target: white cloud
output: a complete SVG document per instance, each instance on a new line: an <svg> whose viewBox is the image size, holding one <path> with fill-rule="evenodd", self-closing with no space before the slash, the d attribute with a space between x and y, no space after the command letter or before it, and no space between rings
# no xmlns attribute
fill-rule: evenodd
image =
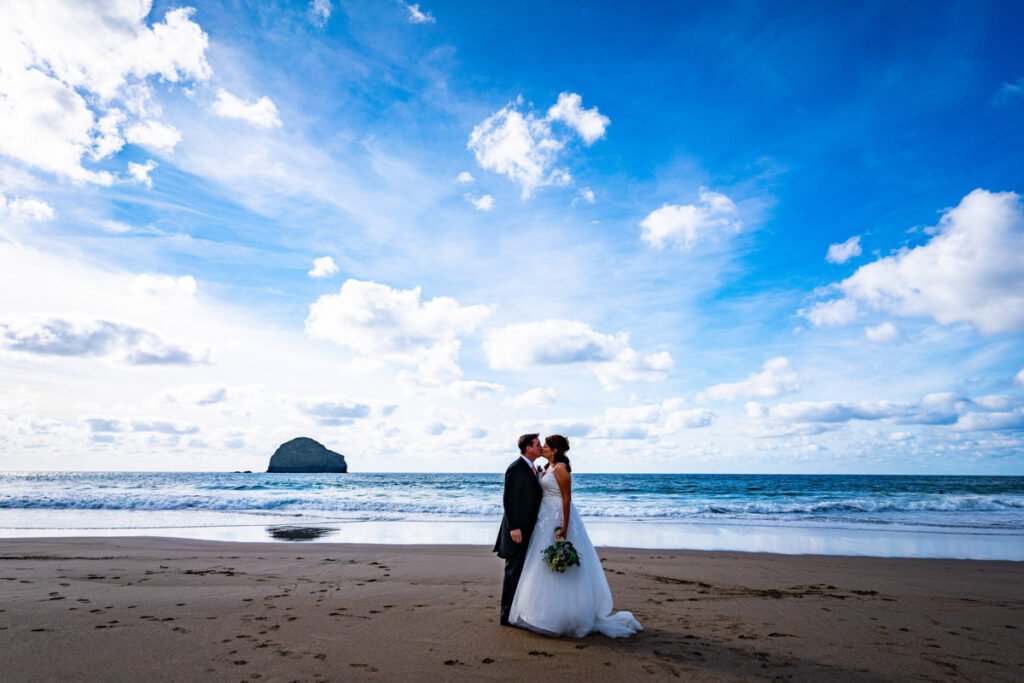
<svg viewBox="0 0 1024 683"><path fill-rule="evenodd" d="M410 23L419 24L432 24L436 23L436 19L428 12L422 11L419 4L405 4L408 14L408 19Z"/></svg>
<svg viewBox="0 0 1024 683"><path fill-rule="evenodd" d="M97 121L96 128L96 134L93 140L93 146L89 153L89 157L93 160L101 160L109 157L121 150L126 142L121 133L121 129L126 119L124 112L115 108L110 110Z"/></svg>
<svg viewBox="0 0 1024 683"><path fill-rule="evenodd" d="M554 404L556 400L556 392L550 388L537 387L529 390L523 393L505 400L504 404L514 409L521 409Z"/></svg>
<svg viewBox="0 0 1024 683"><path fill-rule="evenodd" d="M325 426L339 426L350 424L356 420L370 417L372 409L370 405L351 399L343 397L322 397L311 399L303 399L295 402L295 407L303 414L314 419L319 424Z"/></svg>
<svg viewBox="0 0 1024 683"><path fill-rule="evenodd" d="M118 151L123 143L118 129L126 119L122 106L133 115L142 114L139 103L149 98L149 80L158 76L165 84L207 80L211 73L205 58L208 37L191 18L192 8L171 9L153 26L145 24L152 5L148 2L81 3L74 0L57 0L45 3L29 2L4 3L0 9L0 132L0 153L18 160L31 167L75 180L110 185L115 178L109 171L88 169L82 163L84 154L97 161ZM155 120L134 131L133 137L164 150L170 148L166 129L157 129Z"/></svg>
<svg viewBox="0 0 1024 683"><path fill-rule="evenodd" d="M466 171L462 171L464 172L460 172L456 178L456 182L461 185L465 185L473 183L475 179L472 174Z"/></svg>
<svg viewBox="0 0 1024 683"><path fill-rule="evenodd" d="M579 193L579 197L588 203L593 204L595 201L595 194L593 190L588 187L583 187Z"/></svg>
<svg viewBox="0 0 1024 683"><path fill-rule="evenodd" d="M554 434L560 434L567 437L584 437L589 435L596 429L592 421L568 418L552 418L540 420L520 420L515 423L516 431L522 433L539 432L542 436Z"/></svg>
<svg viewBox="0 0 1024 683"><path fill-rule="evenodd" d="M63 422L30 414L21 414L14 416L0 415L0 443L4 443L4 437L21 436L36 437L63 434L67 432L67 427Z"/></svg>
<svg viewBox="0 0 1024 683"><path fill-rule="evenodd" d="M172 126L153 120L147 120L127 127L124 132L124 136L127 142L139 145L151 150L167 154L171 153L182 137L180 132Z"/></svg>
<svg viewBox="0 0 1024 683"><path fill-rule="evenodd" d="M918 401L905 402L885 401L860 401L856 402L816 401L780 404L768 407L757 403L747 404L747 416L760 420L768 419L803 425L841 424L853 421L884 421L896 424L946 426L956 431L983 431L1015 429L1024 426L1024 411L1019 397L1004 395L988 395L971 399L959 394L946 392L929 394Z"/></svg>
<svg viewBox="0 0 1024 683"><path fill-rule="evenodd" d="M581 110L581 97L573 93L561 93L557 104L550 109L547 116L541 117L532 112L523 113L517 108L523 104L521 97L478 124L471 133L467 146L473 152L480 167L506 176L521 187L523 199L528 198L538 187L568 184L572 179L568 170L554 165L569 139L555 135L552 129L552 122L563 122L588 145L603 136L609 121L595 109Z"/></svg>
<svg viewBox="0 0 1024 683"><path fill-rule="evenodd" d="M54 208L47 203L34 197L20 197L9 199L2 193L0 193L0 218L8 218L15 221L48 221L54 218Z"/></svg>
<svg viewBox="0 0 1024 683"><path fill-rule="evenodd" d="M979 189L966 196L957 207L946 210L928 243L911 249L905 248L895 254L862 266L852 275L832 287L843 294L843 298L816 306L806 315L816 324L841 324L852 320L852 316L822 316L817 312L842 306L854 310L858 304L897 315L930 317L942 324L968 322L985 334L1024 331L1024 212L1019 195L1011 192L994 193Z"/></svg>
<svg viewBox="0 0 1024 683"><path fill-rule="evenodd" d="M75 320L55 318L28 317L8 322L0 322L0 346L9 351L44 356L81 357L102 357L120 361L132 365L188 365L207 362L208 353L169 342L150 330L103 320Z"/></svg>
<svg viewBox="0 0 1024 683"><path fill-rule="evenodd" d="M860 236L854 236L844 242L831 244L828 249L826 256L826 260L831 263L838 264L842 264L855 257L861 255L862 251L860 244Z"/></svg>
<svg viewBox="0 0 1024 683"><path fill-rule="evenodd" d="M1021 369L1016 375L1014 379L1015 383L1020 384L1024 384L1024 368Z"/></svg>
<svg viewBox="0 0 1024 683"><path fill-rule="evenodd" d="M87 170L81 166L82 156L92 147L91 136L94 124L94 118L84 99L69 86L38 71L26 69L20 73L5 72L0 88L0 153L18 160L30 166L76 180L109 185L114 181L110 173ZM4 40L0 32L0 44Z"/></svg>
<svg viewBox="0 0 1024 683"><path fill-rule="evenodd" d="M163 303L171 302L188 303L194 301L197 290L197 284L193 276L173 276L149 274L140 274L129 284L128 291L135 296L158 298Z"/></svg>
<svg viewBox="0 0 1024 683"><path fill-rule="evenodd" d="M504 386L500 384L482 381L472 381L458 380L449 385L448 392L453 398L478 400L492 396L505 390Z"/></svg>
<svg viewBox="0 0 1024 683"><path fill-rule="evenodd" d="M494 198L489 193L477 198L469 194L464 195L468 201L473 204L476 209L482 211L491 211L494 207Z"/></svg>
<svg viewBox="0 0 1024 683"><path fill-rule="evenodd" d="M597 140L603 138L607 127L610 123L610 118L600 114L596 106L588 110L582 108L582 98L579 94L563 92L559 96L556 103L549 109L547 117L549 121L561 121L577 132L587 146L591 145Z"/></svg>
<svg viewBox="0 0 1024 683"><path fill-rule="evenodd" d="M322 296L311 305L305 326L310 337L333 341L370 360L417 365L419 382L432 385L444 384L457 379L462 375L457 361L460 345L459 336L473 332L492 312L491 307L482 305L463 306L449 297L439 297L421 303L421 289L399 290L378 283L350 279L343 284L338 294Z"/></svg>
<svg viewBox="0 0 1024 683"><path fill-rule="evenodd" d="M891 341L899 337L899 331L893 323L887 321L877 326L865 328L865 335L868 340L878 342L886 342Z"/></svg>
<svg viewBox="0 0 1024 683"><path fill-rule="evenodd" d="M595 435L602 438L623 439L643 439L674 434L682 430L698 429L710 426L716 417L711 410L704 408L687 408L682 399L674 398L659 403L637 405L624 408L607 408L603 416L590 421L597 426Z"/></svg>
<svg viewBox="0 0 1024 683"><path fill-rule="evenodd" d="M830 301L817 303L809 309L800 309L799 314L805 317L815 326L830 325L845 325L855 320L859 312L856 302L849 299L837 299Z"/></svg>
<svg viewBox="0 0 1024 683"><path fill-rule="evenodd" d="M199 427L193 424L161 419L133 418L114 418L98 416L82 416L81 421L85 423L90 432L97 433L149 432L176 435L196 434L200 431Z"/></svg>
<svg viewBox="0 0 1024 683"><path fill-rule="evenodd" d="M648 354L641 354L629 347L621 351L613 360L595 365L593 369L596 375L603 385L609 389L616 388L620 382L648 381L653 382L664 380L674 367L674 362L670 353L665 351Z"/></svg>
<svg viewBox="0 0 1024 683"><path fill-rule="evenodd" d="M614 407L606 409L604 416L605 421L612 423L656 423L661 418L662 412L662 406L659 404L646 404L621 408Z"/></svg>
<svg viewBox="0 0 1024 683"><path fill-rule="evenodd" d="M239 120L243 121L257 128L267 129L280 127L282 125L277 107L268 97L264 96L253 102L246 101L223 89L217 89L217 98L212 107L212 111L220 117Z"/></svg>
<svg viewBox="0 0 1024 683"><path fill-rule="evenodd" d="M468 144L481 167L506 176L521 186L523 198L528 198L538 187L555 184L565 184L569 179L568 171L552 167L562 143L553 138L547 122L530 114L525 116L513 107L517 103L511 103L475 127L471 133Z"/></svg>
<svg viewBox="0 0 1024 683"><path fill-rule="evenodd" d="M681 409L668 413L665 419L665 431L672 432L681 429L695 429L709 426L714 422L715 414L709 409L697 408L699 409Z"/></svg>
<svg viewBox="0 0 1024 683"><path fill-rule="evenodd" d="M805 422L838 423L854 420L878 420L910 415L914 409L910 404L885 401L847 403L831 401L818 401L777 404L768 409L768 416L790 422Z"/></svg>
<svg viewBox="0 0 1024 683"><path fill-rule="evenodd" d="M628 335L623 333L616 335L606 335L593 330L582 322L559 320L544 321L510 325L500 329L488 329L484 347L492 368L519 370L538 365L554 365L584 362L604 362L613 360L623 348L628 347Z"/></svg>
<svg viewBox="0 0 1024 683"><path fill-rule="evenodd" d="M308 273L309 277L316 278L326 278L339 272L339 269L331 256L323 256L325 257L316 258L313 263L313 268Z"/></svg>
<svg viewBox="0 0 1024 683"><path fill-rule="evenodd" d="M228 399L228 390L224 385L216 383L198 384L185 385L165 390L157 396L157 400L164 403L203 406L221 403Z"/></svg>
<svg viewBox="0 0 1024 683"><path fill-rule="evenodd" d="M142 164L131 162L128 163L128 170L129 174L136 183L142 184L152 188L152 181L150 174L157 166L156 162L152 160L148 160Z"/></svg>
<svg viewBox="0 0 1024 683"><path fill-rule="evenodd" d="M734 383L724 383L711 386L699 395L700 400L732 401L742 398L770 398L797 391L799 387L799 377L791 368L787 358L781 356L768 360L763 364L761 372L751 373L746 380Z"/></svg>
<svg viewBox="0 0 1024 683"><path fill-rule="evenodd" d="M977 406L985 410L998 412L1001 411L1006 411L1011 409L1021 402L1021 400L1012 396L1004 394L992 394L973 398L973 403Z"/></svg>
<svg viewBox="0 0 1024 683"><path fill-rule="evenodd" d="M325 26L331 15L333 8L330 0L311 0L308 6L308 12L310 19L314 25L321 27Z"/></svg>
<svg viewBox="0 0 1024 683"><path fill-rule="evenodd" d="M989 413L973 412L964 415L951 427L957 431L983 431L1006 430L1015 430L1024 428L1024 410L1017 410L1009 412L993 412Z"/></svg>
<svg viewBox="0 0 1024 683"><path fill-rule="evenodd" d="M565 320L549 320L513 325L487 330L484 346L491 368L496 369L518 370L547 365L566 365L580 363L588 365L607 387L613 387L617 381L658 381L664 379L674 364L669 353L663 352L646 355L638 353L629 346L629 335L625 333L609 335L595 331L582 322Z"/></svg>
<svg viewBox="0 0 1024 683"><path fill-rule="evenodd" d="M699 205L679 205L665 204L650 213L641 223L643 240L655 248L662 249L669 245L673 245L683 250L691 250L698 241L740 231L743 225L739 218L736 205L725 195L701 187Z"/></svg>

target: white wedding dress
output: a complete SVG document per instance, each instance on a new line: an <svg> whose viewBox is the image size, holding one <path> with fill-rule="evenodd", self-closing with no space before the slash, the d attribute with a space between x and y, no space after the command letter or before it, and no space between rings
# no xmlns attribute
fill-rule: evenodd
<svg viewBox="0 0 1024 683"><path fill-rule="evenodd" d="M567 537L577 550L581 566L570 567L563 573L554 572L543 562L543 550L555 541L555 530L562 522L562 498L555 475L550 469L540 480L543 495L538 517L528 548L523 571L512 603L509 620L512 625L529 629L549 636L570 636L580 638L592 632L599 632L614 638L631 636L643 628L630 612L623 611L612 614L612 595L599 558L574 505L570 505L570 523Z"/></svg>

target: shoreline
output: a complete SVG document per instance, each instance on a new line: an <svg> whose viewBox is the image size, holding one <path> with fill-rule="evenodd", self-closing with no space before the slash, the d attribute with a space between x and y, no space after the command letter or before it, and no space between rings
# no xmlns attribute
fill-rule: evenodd
<svg viewBox="0 0 1024 683"><path fill-rule="evenodd" d="M0 538L0 625L8 680L99 679L110 680L228 678L239 680L499 680L568 677L614 681L639 679L716 681L754 679L879 681L898 679L1009 681L1024 677L1024 665L1016 655L1024 601L1019 594L1024 564L1006 561L881 558L610 548L598 548L618 609L632 610L646 629L634 638L616 641L595 634L582 639L555 639L496 625L502 564L487 546L247 543L144 537Z"/></svg>
<svg viewBox="0 0 1024 683"><path fill-rule="evenodd" d="M858 557L956 559L1024 561L1024 533L1018 530L884 527L755 522L729 523L722 521L611 520L585 517L586 527L597 548L629 548L666 551L680 550ZM296 544L446 545L471 546L492 544L499 519L434 519L374 520L291 517L240 519L238 524L152 525L153 518L143 513L138 526L123 526L126 515L120 515L118 526L74 527L54 524L53 515L37 515L50 521L51 526L7 526L0 514L0 539L69 538L161 537L244 543L268 542Z"/></svg>

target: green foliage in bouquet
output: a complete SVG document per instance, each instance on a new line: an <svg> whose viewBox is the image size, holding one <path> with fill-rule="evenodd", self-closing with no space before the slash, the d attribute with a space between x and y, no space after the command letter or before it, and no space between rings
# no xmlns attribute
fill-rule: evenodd
<svg viewBox="0 0 1024 683"><path fill-rule="evenodd" d="M546 565L553 571L561 573L565 572L570 567L580 565L579 557L575 548L571 542L567 540L556 540L553 544L549 545L543 552L543 558ZM562 528L556 527L556 533Z"/></svg>

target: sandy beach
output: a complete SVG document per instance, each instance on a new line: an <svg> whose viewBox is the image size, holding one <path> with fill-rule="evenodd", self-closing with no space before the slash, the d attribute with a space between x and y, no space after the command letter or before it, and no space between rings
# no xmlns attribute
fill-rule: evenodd
<svg viewBox="0 0 1024 683"><path fill-rule="evenodd" d="M619 609L633 610L646 629L636 638L617 641L596 635L581 640L549 638L496 625L501 563L485 547L221 542L142 538L0 539L0 668L6 681L83 680L123 681L158 680L318 681L323 680L783 680L912 680L1011 681L1024 679L1020 647L1024 618L1024 564L1011 562L865 558L614 549L599 550Z"/></svg>

